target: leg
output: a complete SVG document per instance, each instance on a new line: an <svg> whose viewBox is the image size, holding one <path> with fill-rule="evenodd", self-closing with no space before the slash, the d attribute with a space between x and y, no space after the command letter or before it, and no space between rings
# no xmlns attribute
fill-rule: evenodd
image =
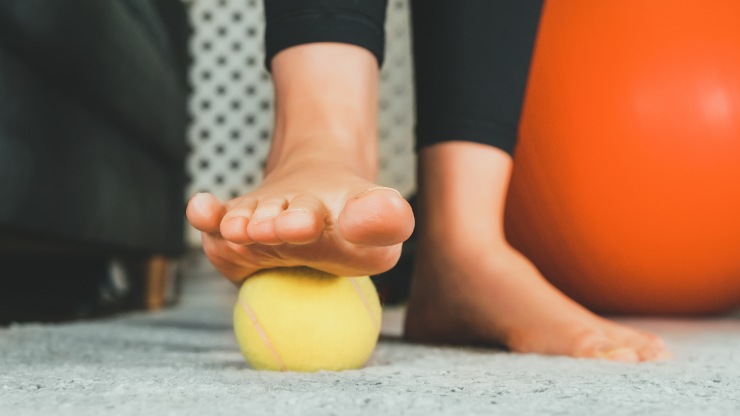
<svg viewBox="0 0 740 416"><path fill-rule="evenodd" d="M503 210L512 164L509 152L514 143L538 12L537 1L492 2L484 0L461 3L446 0L422 1L414 8L415 52L417 60L418 122L417 137L420 142L419 167L419 234L418 253L406 324L406 337L415 341L457 343L501 343L518 352L571 355L577 357L599 357L622 361L652 360L669 355L660 338L600 318L568 298L547 282L530 262L507 243L503 228ZM448 61L436 62L437 57L445 57Z"/></svg>
<svg viewBox="0 0 740 416"><path fill-rule="evenodd" d="M350 275L375 274L392 267L400 254L401 243L411 234L414 222L410 207L396 191L373 184L376 171L376 152L375 111L377 100L378 65L374 56L362 47L336 43L313 43L289 48L277 54L272 63L276 94L276 124L272 147L266 164L264 181L256 191L224 203L207 194L194 195L188 206L187 215L192 225L203 232L204 248L209 258L221 273L236 283L263 267L306 265L335 274Z"/></svg>

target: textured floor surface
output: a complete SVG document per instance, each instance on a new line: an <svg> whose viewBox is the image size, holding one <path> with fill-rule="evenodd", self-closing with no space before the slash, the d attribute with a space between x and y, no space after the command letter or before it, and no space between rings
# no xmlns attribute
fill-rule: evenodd
<svg viewBox="0 0 740 416"><path fill-rule="evenodd" d="M740 415L740 315L710 320L624 320L663 335L677 356L672 362L628 365L590 360L512 354L502 351L409 345L398 340L400 311L389 310L385 317L385 334L367 368L355 371L308 374L257 372L246 367L232 336L230 314L236 291L199 260L188 264L189 276L181 306L152 314L133 314L98 321L51 325L26 324L0 329L0 415L293 415L432 415L436 414L547 415Z"/></svg>

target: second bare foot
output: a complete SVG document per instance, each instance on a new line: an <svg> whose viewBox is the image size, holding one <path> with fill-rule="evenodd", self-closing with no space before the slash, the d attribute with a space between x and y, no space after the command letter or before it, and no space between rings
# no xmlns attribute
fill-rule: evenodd
<svg viewBox="0 0 740 416"><path fill-rule="evenodd" d="M503 230L503 207L511 166L511 158L497 149L475 143L455 142L432 146L423 150L420 156L419 227L417 260L406 320L406 337L414 341L440 343L502 343L515 352L550 354L607 359L631 362L661 359L671 355L659 337L607 320L590 312L551 285L528 259L507 244Z"/></svg>
<svg viewBox="0 0 740 416"><path fill-rule="evenodd" d="M529 261L511 248L493 248L486 256L456 251L446 253L422 251L415 271L414 286L407 312L406 337L411 340L421 342L456 344L480 343L505 345L514 352L548 354L587 358L599 358L628 362L648 361L669 358L670 354L661 339L653 334L631 328L595 315L568 298L543 279Z"/></svg>

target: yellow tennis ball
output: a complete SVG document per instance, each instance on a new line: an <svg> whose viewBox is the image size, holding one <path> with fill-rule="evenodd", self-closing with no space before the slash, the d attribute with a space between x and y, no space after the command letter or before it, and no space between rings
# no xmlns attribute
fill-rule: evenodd
<svg viewBox="0 0 740 416"><path fill-rule="evenodd" d="M362 367L370 356L378 340L381 320L381 305L375 288L369 277L339 277L305 267L265 269L249 277L242 286L234 310L234 325L236 337L243 355L254 369L292 371L344 370Z"/></svg>

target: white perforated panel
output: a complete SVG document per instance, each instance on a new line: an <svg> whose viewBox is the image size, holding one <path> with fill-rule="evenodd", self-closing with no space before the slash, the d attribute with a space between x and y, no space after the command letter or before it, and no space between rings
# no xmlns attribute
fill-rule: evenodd
<svg viewBox="0 0 740 416"><path fill-rule="evenodd" d="M188 132L189 153L187 162L188 182L187 195L207 190L223 200L234 197L249 191L260 183L263 163L271 140L273 97L271 81L263 66L263 21L262 0L199 0L188 3L194 31L190 46L193 59L190 78L193 90L189 103L191 122ZM390 0L386 28L387 38L386 57L381 76L379 123L380 170L378 180L380 184L393 187L408 195L413 191L415 182L415 157L413 151L413 92L407 0ZM200 244L200 235L188 226L190 244Z"/></svg>

